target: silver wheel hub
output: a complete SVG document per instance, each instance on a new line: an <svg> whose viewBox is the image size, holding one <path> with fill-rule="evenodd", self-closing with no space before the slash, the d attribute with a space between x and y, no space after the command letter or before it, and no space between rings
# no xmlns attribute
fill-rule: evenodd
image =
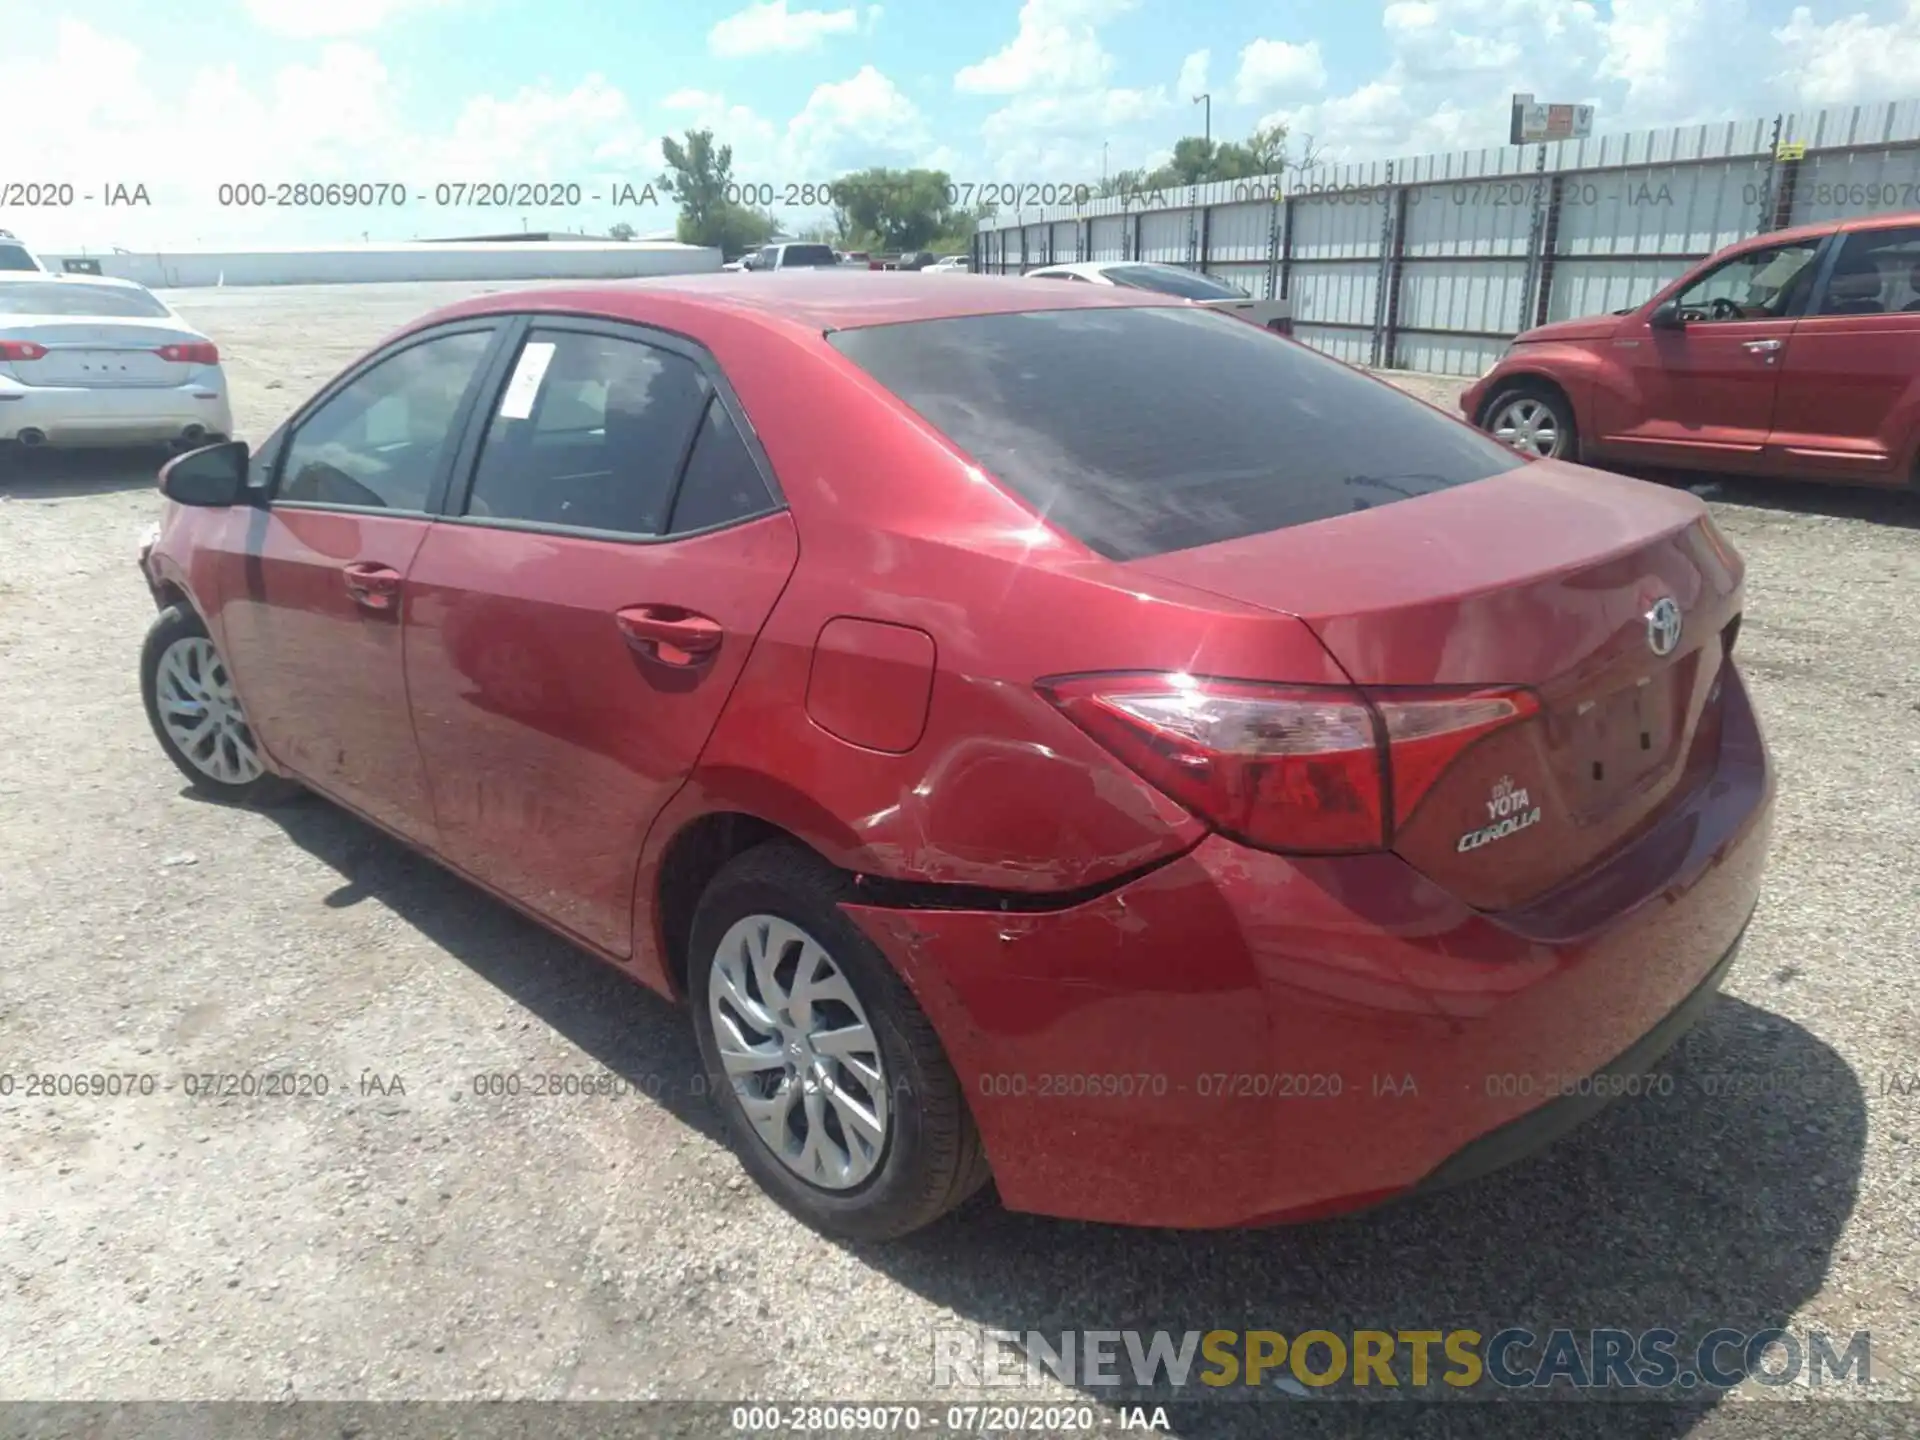
<svg viewBox="0 0 1920 1440"><path fill-rule="evenodd" d="M888 1083L877 1037L851 984L826 950L801 928L779 917L761 914L744 918L729 929L713 956L709 980L709 1022L734 1097L758 1138L798 1177L828 1190L850 1189L868 1178L883 1158L891 1121Z"/></svg>
<svg viewBox="0 0 1920 1440"><path fill-rule="evenodd" d="M156 669L155 700L163 730L194 767L212 780L229 785L245 784L262 775L264 767L221 658L211 640L201 635L176 640L162 653Z"/></svg>
<svg viewBox="0 0 1920 1440"><path fill-rule="evenodd" d="M1524 397L1510 401L1496 411L1489 426L1490 434L1519 452L1550 459L1559 453L1562 443L1562 432L1551 408L1539 399Z"/></svg>

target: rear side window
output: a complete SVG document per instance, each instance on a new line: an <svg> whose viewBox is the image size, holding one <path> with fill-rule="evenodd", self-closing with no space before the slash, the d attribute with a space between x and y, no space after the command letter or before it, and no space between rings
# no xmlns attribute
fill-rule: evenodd
<svg viewBox="0 0 1920 1440"><path fill-rule="evenodd" d="M1508 448L1379 381L1229 316L1184 305L972 316L838 331L830 343L911 406L1054 525L1110 559L1134 559L1298 525L1467 483L1529 463Z"/></svg>
<svg viewBox="0 0 1920 1440"><path fill-rule="evenodd" d="M675 481L708 397L698 367L682 356L638 341L598 334L535 329L528 336L491 420L467 505L468 516L654 536L664 533Z"/></svg>
<svg viewBox="0 0 1920 1440"><path fill-rule="evenodd" d="M774 501L728 410L716 396L709 401L706 415L687 464L674 507L670 529L675 535L702 530L761 514L774 508Z"/></svg>

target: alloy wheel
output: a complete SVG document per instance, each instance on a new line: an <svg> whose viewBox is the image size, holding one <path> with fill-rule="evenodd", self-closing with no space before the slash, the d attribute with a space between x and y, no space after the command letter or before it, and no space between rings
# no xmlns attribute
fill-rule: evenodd
<svg viewBox="0 0 1920 1440"><path fill-rule="evenodd" d="M155 701L161 723L170 740L195 768L210 779L226 785L244 785L258 778L265 770L221 657L210 639L203 636L185 636L167 646L156 667Z"/></svg>
<svg viewBox="0 0 1920 1440"><path fill-rule="evenodd" d="M1539 398L1522 395L1511 400L1495 411L1488 429L1494 437L1517 451L1540 458L1554 458L1559 454L1563 441L1561 427L1551 407Z"/></svg>
<svg viewBox="0 0 1920 1440"><path fill-rule="evenodd" d="M738 1105L760 1140L799 1178L827 1190L849 1190L869 1178L884 1158L892 1118L884 1059L866 1012L843 971L821 945L797 925L774 915L754 914L737 921L724 935L711 962L708 1012L720 1059Z"/></svg>

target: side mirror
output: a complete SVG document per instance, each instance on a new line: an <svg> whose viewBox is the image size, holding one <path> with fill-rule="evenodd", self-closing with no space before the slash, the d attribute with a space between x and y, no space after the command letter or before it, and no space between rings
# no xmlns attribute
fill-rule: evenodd
<svg viewBox="0 0 1920 1440"><path fill-rule="evenodd" d="M1649 322L1652 328L1666 330L1685 330L1685 321L1682 317L1677 298L1670 298L1654 308L1649 317Z"/></svg>
<svg viewBox="0 0 1920 1440"><path fill-rule="evenodd" d="M246 441L229 440L196 449L171 460L160 470L159 487L163 495L180 504L199 507L228 507L242 502L245 497L249 470L250 451Z"/></svg>

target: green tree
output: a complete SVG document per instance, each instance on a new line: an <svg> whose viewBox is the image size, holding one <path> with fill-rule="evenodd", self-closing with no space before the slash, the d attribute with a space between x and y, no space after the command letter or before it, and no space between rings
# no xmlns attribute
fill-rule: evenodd
<svg viewBox="0 0 1920 1440"><path fill-rule="evenodd" d="M610 228L608 234L611 239L622 242L630 242L635 238L636 232L633 226L625 222L618 222Z"/></svg>
<svg viewBox="0 0 1920 1440"><path fill-rule="evenodd" d="M886 251L915 251L931 247L935 241L949 236L964 219L964 230L971 236L973 214L959 211L950 202L951 179L945 171L917 169L902 170L874 167L845 176L834 186L836 224L842 236L852 242L870 237L872 245ZM868 248L855 242L852 248Z"/></svg>
<svg viewBox="0 0 1920 1440"><path fill-rule="evenodd" d="M735 192L731 173L732 151L729 145L715 145L712 130L687 130L684 143L663 136L662 150L668 169L659 179L660 188L679 202L680 212L675 231L681 242L718 248L727 256L736 256L764 244L778 227L773 215L741 205L732 197Z"/></svg>
<svg viewBox="0 0 1920 1440"><path fill-rule="evenodd" d="M1244 142L1212 142L1203 137L1186 136L1177 141L1170 161L1148 173L1137 170L1117 172L1101 187L1101 195L1122 195L1225 181L1278 175L1309 168L1319 162L1319 153L1309 137L1297 158L1290 157L1289 132L1284 124L1276 123L1258 128Z"/></svg>

